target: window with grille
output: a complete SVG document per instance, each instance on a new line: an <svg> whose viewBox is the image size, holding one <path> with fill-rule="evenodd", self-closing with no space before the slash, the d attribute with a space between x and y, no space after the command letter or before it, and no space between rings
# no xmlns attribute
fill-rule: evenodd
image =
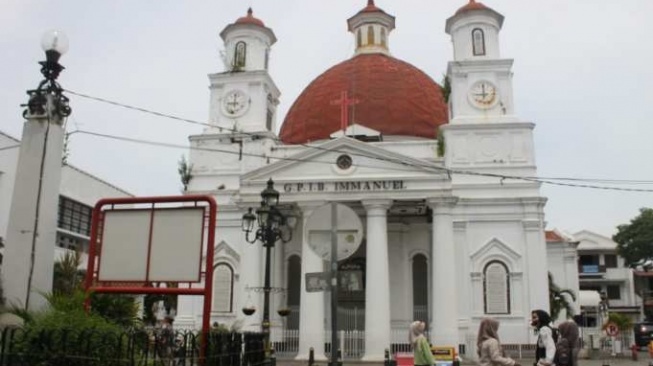
<svg viewBox="0 0 653 366"><path fill-rule="evenodd" d="M508 268L505 264L499 261L492 261L486 265L483 274L484 304L485 314L510 314L510 281Z"/></svg>
<svg viewBox="0 0 653 366"><path fill-rule="evenodd" d="M66 230L86 236L90 236L90 232L92 208L83 204L68 198L61 196L59 198L58 223L58 227L62 229Z"/></svg>
<svg viewBox="0 0 653 366"><path fill-rule="evenodd" d="M234 280L233 269L227 263L219 263L214 269L214 280L213 311L231 313L233 310L233 278Z"/></svg>

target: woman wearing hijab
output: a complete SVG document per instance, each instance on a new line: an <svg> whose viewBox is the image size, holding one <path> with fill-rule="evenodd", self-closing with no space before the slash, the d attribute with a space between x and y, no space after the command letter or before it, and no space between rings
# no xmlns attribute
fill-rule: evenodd
<svg viewBox="0 0 653 366"><path fill-rule="evenodd" d="M490 318L484 318L480 323L477 341L477 352L479 359L479 366L521 366L509 357L504 357L501 347L498 335L499 322L497 320Z"/></svg>
<svg viewBox="0 0 653 366"><path fill-rule="evenodd" d="M555 366L578 366L577 358L579 349L578 345L579 331L577 324L572 321L567 321L560 324L558 327L560 334L558 341L556 344L556 351L554 359Z"/></svg>
<svg viewBox="0 0 653 366"><path fill-rule="evenodd" d="M424 335L425 323L420 321L414 321L410 326L409 338L413 347L414 365L417 366L431 366L435 363L428 341Z"/></svg>
<svg viewBox="0 0 653 366"><path fill-rule="evenodd" d="M531 313L532 317L531 321L531 325L536 328L536 331L538 335L536 353L536 359L534 365L547 366L552 365L556 350L555 342L553 336L553 330L550 324L551 320L550 316L545 310L533 310Z"/></svg>

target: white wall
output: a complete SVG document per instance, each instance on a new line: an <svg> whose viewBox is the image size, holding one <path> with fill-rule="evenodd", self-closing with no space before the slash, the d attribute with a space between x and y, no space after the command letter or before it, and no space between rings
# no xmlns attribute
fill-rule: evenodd
<svg viewBox="0 0 653 366"><path fill-rule="evenodd" d="M19 140L0 132L0 237L6 238L9 213L13 188L15 179L16 166L18 160L19 148L8 148L20 144Z"/></svg>

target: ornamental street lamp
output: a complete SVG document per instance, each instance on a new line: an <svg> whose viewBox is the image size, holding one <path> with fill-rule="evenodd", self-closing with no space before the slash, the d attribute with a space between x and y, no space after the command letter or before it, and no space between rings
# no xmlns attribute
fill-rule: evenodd
<svg viewBox="0 0 653 366"><path fill-rule="evenodd" d="M249 208L242 218L242 229L246 234L246 241L253 244L258 240L262 242L265 249L265 272L263 292L264 292L264 304L262 325L262 329L265 339L265 347L266 357L270 356L270 293L272 290L270 282L270 272L271 250L279 239L284 243L292 240L292 231L296 223L296 217L290 214L284 214L278 209L279 197L279 192L274 189L274 183L272 179L269 179L266 187L261 193L262 200L260 206L256 211L256 215L252 213L253 208ZM254 230L254 224L258 219L258 229L254 232L254 236L250 239L250 235Z"/></svg>
<svg viewBox="0 0 653 366"><path fill-rule="evenodd" d="M61 119L71 115L71 109L68 104L70 100L63 93L63 88L58 84L56 80L61 72L65 67L58 63L60 57L68 51L68 39L62 32L56 31L49 31L44 34L41 40L41 46L46 55L46 60L38 63L41 65L41 72L45 79L41 81L36 89L27 91L29 99L26 105L27 109L23 112L23 116L28 119L30 115L43 115L47 113L50 117Z"/></svg>

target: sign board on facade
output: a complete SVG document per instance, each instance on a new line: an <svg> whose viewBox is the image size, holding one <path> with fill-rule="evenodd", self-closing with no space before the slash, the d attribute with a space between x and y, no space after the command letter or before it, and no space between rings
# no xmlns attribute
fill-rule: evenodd
<svg viewBox="0 0 653 366"><path fill-rule="evenodd" d="M317 272L313 273L306 273L305 276L306 292L315 292L330 291L330 286L329 281L331 276L330 272Z"/></svg>
<svg viewBox="0 0 653 366"><path fill-rule="evenodd" d="M307 229L309 245L314 252L324 260L327 261L331 259L332 233L335 229L337 242L337 259L340 261L351 256L358 250L363 238L363 225L360 219L354 210L343 204L334 204L324 205L316 209L309 217L306 225ZM336 205L336 223L332 222L332 205Z"/></svg>

